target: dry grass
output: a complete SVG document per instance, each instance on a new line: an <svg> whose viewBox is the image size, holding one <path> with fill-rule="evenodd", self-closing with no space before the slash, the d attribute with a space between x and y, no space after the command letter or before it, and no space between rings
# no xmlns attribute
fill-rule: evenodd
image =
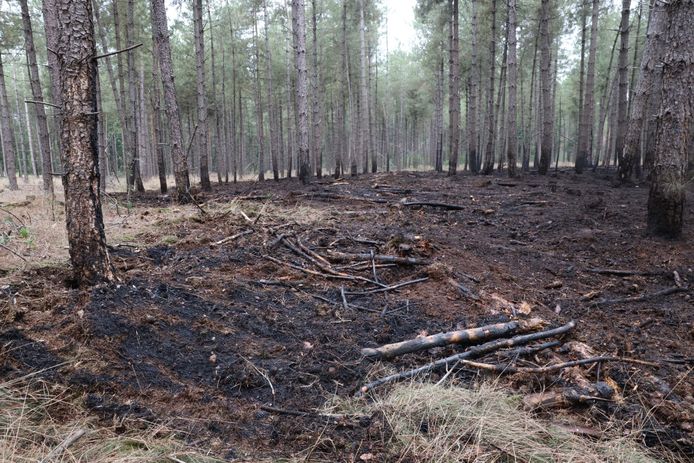
<svg viewBox="0 0 694 463"><path fill-rule="evenodd" d="M388 447L392 450L394 460L406 459L421 462L503 462L648 463L660 461L638 443L634 436L623 434L614 429L604 429L600 440L590 440L573 433L556 424L544 421L521 409L520 400L490 385L485 385L473 390L451 385L413 383L397 386L388 393L377 397L369 404L359 401L338 402L332 408L343 412L382 413L392 434Z"/></svg>
<svg viewBox="0 0 694 463"><path fill-rule="evenodd" d="M134 463L168 462L173 463L214 463L223 461L189 447L176 437L176 433L164 426L148 426L144 431L126 432L115 432L116 427L127 428L133 423L119 422L110 427L99 426L81 406L79 398L72 396L64 389L27 378L0 384L0 461L17 463L42 462L70 436L77 431L84 431L84 435L58 455L52 455L51 462Z"/></svg>

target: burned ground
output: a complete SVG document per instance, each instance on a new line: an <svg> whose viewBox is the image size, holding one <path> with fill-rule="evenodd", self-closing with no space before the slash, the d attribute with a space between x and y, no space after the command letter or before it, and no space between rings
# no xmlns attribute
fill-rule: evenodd
<svg viewBox="0 0 694 463"><path fill-rule="evenodd" d="M230 459L247 455L286 455L309 448L326 459L343 462L367 451L378 456L382 442L373 423L327 422L314 416L285 416L260 409L268 404L290 410L316 410L332 397L353 395L368 377L417 365L456 352L452 346L373 365L362 359L359 349L446 330L535 315L555 325L573 319L579 324L568 338L583 342L601 354L625 356L657 363L658 367L609 363L585 373L611 378L625 401L597 404L567 413L566 418L585 425L617 419L627 426L643 426L645 442L692 455L694 323L692 227L679 242L650 237L645 230L646 186L614 188L609 177L574 176L568 172L545 178L530 175L522 180L460 176L452 179L432 174L401 173L319 181L307 187L288 181L216 186L214 193L196 196L201 213L192 220L178 220L175 214L158 224L160 233L140 233L133 244L110 243L120 282L86 292L65 288L66 268L35 269L11 276L3 288L0 371L7 378L37 371L47 382L61 382L83 396L84 404L104 419L126 416L172 423L190 442ZM426 262L419 266L366 263L332 263L333 274L320 267L331 251L409 256ZM522 394L571 382L560 373L535 377L509 375L507 385ZM174 208L169 199L151 193L136 199L136 210ZM458 373L464 382L479 381L480 372L464 369ZM396 290L380 291L367 280L387 285L409 283ZM629 270L630 275L608 275L599 269ZM675 287L673 294L638 298Z"/></svg>

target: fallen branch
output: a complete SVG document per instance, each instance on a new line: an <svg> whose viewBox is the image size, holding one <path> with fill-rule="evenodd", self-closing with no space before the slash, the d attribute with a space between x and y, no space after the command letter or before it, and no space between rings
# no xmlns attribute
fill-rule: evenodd
<svg viewBox="0 0 694 463"><path fill-rule="evenodd" d="M614 362L631 363L654 367L660 366L655 363L636 359L608 356L601 356L565 362L559 364L549 365L542 367L516 367L509 365L502 365L474 362L466 360L459 361L467 366L499 373L525 373L542 374L552 372L571 367L576 366L596 363L609 362Z"/></svg>
<svg viewBox="0 0 694 463"><path fill-rule="evenodd" d="M438 202L413 201L408 201L410 202L405 201L400 203L404 206L412 207L417 206L426 206L445 209L450 210L463 210L467 207L458 205Z"/></svg>
<svg viewBox="0 0 694 463"><path fill-rule="evenodd" d="M254 232L254 230L250 229L249 229L230 236L218 241L211 244L211 246L219 246L231 241L233 241L243 236L250 234Z"/></svg>
<svg viewBox="0 0 694 463"><path fill-rule="evenodd" d="M0 248L2 248L14 255L18 257L25 262L27 262L27 259L22 256L10 248L4 245L5 244L0 244Z"/></svg>
<svg viewBox="0 0 694 463"><path fill-rule="evenodd" d="M549 342L543 343L533 346L522 347L510 350L511 351L500 352L503 356L508 357L515 357L534 354L543 350L547 349L561 345L561 341L551 341Z"/></svg>
<svg viewBox="0 0 694 463"><path fill-rule="evenodd" d="M407 286L426 281L430 278L426 277L417 279L403 282L392 285L387 286L383 284L369 280L370 281L382 287L366 291L356 292L346 292L346 294L351 295L364 295L385 292L401 288L402 287Z"/></svg>
<svg viewBox="0 0 694 463"><path fill-rule="evenodd" d="M652 293L648 293L637 296L623 298L611 299L603 299L595 302L594 304L598 306L622 303L641 302L677 293L690 291L687 287L680 287L676 286Z"/></svg>
<svg viewBox="0 0 694 463"><path fill-rule="evenodd" d="M541 328L544 322L540 319L535 318L527 321L513 321L506 323L501 323L479 327L436 334L428 336L385 345L377 348L364 348L360 351L364 357L377 359L390 358L409 353L452 344L467 345L478 344L483 341L499 338L519 331L526 332Z"/></svg>
<svg viewBox="0 0 694 463"><path fill-rule="evenodd" d="M384 286L384 285L364 277L342 274L326 274L314 270L308 269L286 262L284 262L271 256L263 255L263 257L279 265L283 265L308 274L328 279L339 279L353 281L360 281L380 286Z"/></svg>
<svg viewBox="0 0 694 463"><path fill-rule="evenodd" d="M338 421L347 419L360 420L369 419L370 415L363 415L359 414L355 415L339 414L332 414L286 409L265 405L261 405L259 408L264 411L275 414L303 417L325 418Z"/></svg>
<svg viewBox="0 0 694 463"><path fill-rule="evenodd" d="M47 463L61 456L63 452L88 432L84 429L78 429L72 433L56 447L52 450L49 453L46 457L42 459L39 463Z"/></svg>
<svg viewBox="0 0 694 463"><path fill-rule="evenodd" d="M421 374L430 372L470 358L476 358L503 348L512 347L523 345L536 340L543 339L560 335L572 330L575 326L575 322L572 321L560 327L525 335L520 335L512 338L500 339L476 346L470 348L464 352L432 362L418 368L383 377L373 381L361 387L357 395L361 395L366 393L376 387L393 382L414 377Z"/></svg>
<svg viewBox="0 0 694 463"><path fill-rule="evenodd" d="M591 268L586 271L592 273L609 275L624 276L642 276L661 275L667 273L660 271L642 271L621 269L599 268Z"/></svg>
<svg viewBox="0 0 694 463"><path fill-rule="evenodd" d="M373 261L383 263L393 263L403 265L429 265L428 261L411 257L404 257L364 253L353 254L334 251L329 251L328 258L334 261L339 262L368 261Z"/></svg>

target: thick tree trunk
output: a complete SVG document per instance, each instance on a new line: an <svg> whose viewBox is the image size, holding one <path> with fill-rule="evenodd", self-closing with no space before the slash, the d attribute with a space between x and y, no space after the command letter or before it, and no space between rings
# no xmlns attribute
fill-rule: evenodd
<svg viewBox="0 0 694 463"><path fill-rule="evenodd" d="M508 49L507 53L508 63L508 126L507 151L508 173L509 177L516 177L517 141L516 106L517 80L516 45L516 29L517 21L516 0L509 0L508 7L508 18L507 37Z"/></svg>
<svg viewBox="0 0 694 463"><path fill-rule="evenodd" d="M542 107L542 129L541 150L539 168L540 175L546 175L549 169L552 157L553 139L553 111L551 93L552 86L550 68L551 61L550 50L550 45L551 41L549 28L550 12L550 0L541 0L540 25L540 46L541 50L540 55L540 80Z"/></svg>
<svg viewBox="0 0 694 463"><path fill-rule="evenodd" d="M294 45L296 56L296 70L297 74L296 85L296 104L297 112L296 116L297 122L298 156L299 177L303 184L310 183L311 171L309 163L308 108L308 97L307 93L308 81L306 61L306 40L305 11L304 0L292 0L292 14Z"/></svg>
<svg viewBox="0 0 694 463"><path fill-rule="evenodd" d="M52 157L45 106L43 104L43 95L41 86L34 42L32 25L28 7L27 0L20 0L21 13L22 18L28 69L33 100L38 103L34 104L37 121L38 131L39 148L41 153L42 165L43 188L45 192L51 195L53 194L52 165Z"/></svg>
<svg viewBox="0 0 694 463"><path fill-rule="evenodd" d="M9 183L9 190L19 190L16 175L16 168L15 141L14 132L11 126L11 120L9 103L5 83L5 77L1 53L0 56L0 127L2 138L2 147L4 156L5 168Z"/></svg>
<svg viewBox="0 0 694 463"><path fill-rule="evenodd" d="M686 171L688 163L688 145L694 119L694 94L691 90L694 86L694 55L691 50L694 31L694 0L671 0L665 7L666 22L668 26L663 39L666 50L661 59L662 86L661 101L659 114L655 158L648 204L648 225L650 230L656 234L671 237L679 237L683 226L684 208L686 193Z"/></svg>
<svg viewBox="0 0 694 463"><path fill-rule="evenodd" d="M448 175L455 175L457 171L459 148L460 126L460 82L459 59L459 0L450 0L449 5L450 44L449 55L449 148L449 158Z"/></svg>
<svg viewBox="0 0 694 463"><path fill-rule="evenodd" d="M632 174L634 163L639 159L641 146L641 136L648 106L651 97L658 101L655 84L657 70L664 45L662 39L667 27L664 5L656 0L651 10L646 42L643 53L638 79L633 92L629 122L624 144L623 163L620 169L624 178L629 179Z"/></svg>
<svg viewBox="0 0 694 463"><path fill-rule="evenodd" d="M160 185L160 192L165 195L168 189L166 176L166 172L164 156L164 146L161 134L162 129L161 112L161 102L159 86L160 78L158 59L159 52L157 49L157 43L154 29L152 35L153 46L152 53L152 82L151 101L154 115L153 122L153 133L157 164L157 168Z"/></svg>
<svg viewBox="0 0 694 463"><path fill-rule="evenodd" d="M310 150L313 156L313 164L315 167L315 171L317 178L322 178L322 143L321 128L322 124L321 117L321 91L319 90L320 82L319 72L318 53L316 7L316 0L312 0L312 54L313 58L312 81L312 125L311 146Z"/></svg>
<svg viewBox="0 0 694 463"><path fill-rule="evenodd" d="M178 202L184 203L190 200L189 190L190 186L187 162L187 154L184 150L183 145L180 114L176 96L170 41L164 0L151 0L151 10L152 27L155 32L156 42L156 48L161 75L164 96L170 133L170 142L176 186L176 198Z"/></svg>
<svg viewBox="0 0 694 463"><path fill-rule="evenodd" d="M202 18L202 0L194 0L193 4L194 22L195 55L196 59L196 84L197 82L196 95L198 122L197 141L200 163L200 172L201 186L204 191L211 191L211 185L209 177L208 136L206 85L204 59L205 61L204 42L204 36Z"/></svg>
<svg viewBox="0 0 694 463"><path fill-rule="evenodd" d="M113 280L114 276L106 245L98 183L97 123L96 80L97 70L95 58L96 52L90 0L56 0L58 23L61 31L57 51L60 57L61 97L63 104L63 121L61 133L61 157L64 170L63 183L65 194L65 204L69 249L75 283L79 285L86 285Z"/></svg>
<svg viewBox="0 0 694 463"><path fill-rule="evenodd" d="M615 152L619 165L619 170L618 175L621 181L625 181L629 176L633 166L627 164L624 160L624 141L628 125L628 116L627 112L628 104L628 62L629 32L630 0L623 0L622 5L622 12L620 26L620 35L621 37L620 50L618 57L618 65L619 87L617 113L617 126Z"/></svg>
<svg viewBox="0 0 694 463"><path fill-rule="evenodd" d="M279 179L278 146L277 138L276 113L274 103L274 96L272 70L272 52L270 47L267 8L267 0L263 0L264 26L264 31L267 84L267 95L268 121L270 136L270 154L273 173L273 179L278 182Z"/></svg>

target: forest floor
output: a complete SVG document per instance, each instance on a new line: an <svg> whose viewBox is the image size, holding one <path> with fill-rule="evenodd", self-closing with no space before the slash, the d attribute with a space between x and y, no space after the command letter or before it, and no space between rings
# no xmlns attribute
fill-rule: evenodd
<svg viewBox="0 0 694 463"><path fill-rule="evenodd" d="M215 185L213 193L196 193L197 206L178 207L167 197L150 192L133 198L133 207L106 214L128 224L126 232L107 233L120 283L82 291L66 287L69 270L64 262L0 271L0 382L32 373L46 384L58 384L79 394L85 408L106 422L127 417L129 427L138 421L162 423L180 431L191 447L210 449L220 458L238 459L300 455L310 461L387 461L390 457L384 442L385 423L325 419L315 412L338 399L352 396L366 381L461 351L451 346L379 362L366 361L359 350L437 332L538 316L554 327L575 319L577 326L565 339L580 342L595 354L634 358L654 364L605 363L579 370L589 381L606 380L618 391L618 399L537 413L589 430L612 426L637 430L641 440L658 452L667 448L685 459L694 455L694 220L691 203L686 208L688 226L681 240L667 241L647 235L645 227L646 184L616 188L607 174L578 176L562 171L553 177L526 176L522 179L461 176L451 178L430 173L375 174L340 180L324 179L305 187L292 180ZM452 375L465 385L491 380L520 396L571 384L571 376L560 371L541 375L491 373L465 366ZM420 259L424 265L395 265L370 261L336 262L337 253L371 253ZM541 365L556 359L562 348L538 354L532 361ZM3 216L4 224L22 219L22 208L0 203L16 217ZM369 280L406 286L376 292ZM457 208L412 204L416 202L443 203ZM600 273L599 269L624 270L629 274ZM267 407L311 413L287 414ZM125 195L115 195L113 201L125 202Z"/></svg>

